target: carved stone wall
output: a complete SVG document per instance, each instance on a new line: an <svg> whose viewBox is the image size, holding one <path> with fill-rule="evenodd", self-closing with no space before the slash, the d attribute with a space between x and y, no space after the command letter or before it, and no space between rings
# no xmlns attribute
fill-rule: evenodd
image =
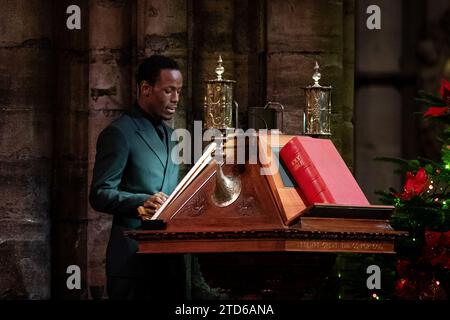
<svg viewBox="0 0 450 320"><path fill-rule="evenodd" d="M51 87L54 103L54 122L55 126L53 141L53 181L52 198L53 204L51 213L52 231L52 258L49 262L52 269L52 297L59 297L69 299L87 298L88 272L87 246L88 228L87 214L88 166L87 158L88 152L88 119L89 53L89 34L80 30L71 31L66 28L66 10L69 5L74 4L69 1L54 2L52 9L55 65L53 76L56 83ZM81 290L68 290L66 285L67 269L69 265L76 265L80 267L81 275ZM87 29L89 18L88 11L89 5L88 1L81 1L77 3L81 10L82 27Z"/></svg>
<svg viewBox="0 0 450 320"><path fill-rule="evenodd" d="M50 297L51 260L50 241L50 210L52 203L51 189L52 183L54 102L52 89L55 83L52 71L54 58L52 34L52 27L46 22L52 5L48 2L23 0L21 1L2 1L0 13L0 191L1 196L0 207L0 299L46 299Z"/></svg>

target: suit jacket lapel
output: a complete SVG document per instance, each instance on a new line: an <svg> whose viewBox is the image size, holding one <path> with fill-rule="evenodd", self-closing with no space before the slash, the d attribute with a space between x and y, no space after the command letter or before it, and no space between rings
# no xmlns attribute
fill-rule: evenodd
<svg viewBox="0 0 450 320"><path fill-rule="evenodd" d="M147 145L155 154L158 158L165 169L167 165L168 151L159 137L154 127L144 116L140 110L135 107L132 111L133 118L138 128L136 132L144 141Z"/></svg>

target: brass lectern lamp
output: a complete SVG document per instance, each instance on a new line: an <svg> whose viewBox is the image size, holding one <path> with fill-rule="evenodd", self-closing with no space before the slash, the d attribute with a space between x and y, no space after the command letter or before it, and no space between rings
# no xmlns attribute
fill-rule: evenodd
<svg viewBox="0 0 450 320"><path fill-rule="evenodd" d="M229 132L235 131L232 123L233 105L235 105L235 127L238 128L238 105L233 98L233 84L237 81L223 79L222 75L224 72L223 62L221 56L219 56L217 69L215 69L216 75L216 79L205 81L206 85L206 93L204 99L204 130L217 130L221 135L213 137L217 144L215 152L215 157L217 161L216 172L216 187L213 196L213 203L219 207L225 207L231 204L238 198L242 188L241 180L237 177L231 177L227 176L223 173L222 166L224 162L225 150L225 144L230 138Z"/></svg>

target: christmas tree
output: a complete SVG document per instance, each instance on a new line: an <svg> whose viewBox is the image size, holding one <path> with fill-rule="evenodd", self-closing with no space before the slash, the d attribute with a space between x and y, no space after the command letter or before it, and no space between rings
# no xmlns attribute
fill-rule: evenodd
<svg viewBox="0 0 450 320"><path fill-rule="evenodd" d="M435 121L441 129L438 138L441 145L441 158L432 160L420 157L410 160L390 158L377 158L381 160L394 162L400 166L396 172L405 177L403 190L399 191L392 188L387 191L376 192L381 196L383 203L396 207L390 224L397 230L408 231L409 235L399 240L396 249L398 256L396 268L397 278L395 289L395 297L399 299L427 299L434 300L445 299L449 298L450 272L450 193L449 187L450 177L450 83L443 79L440 90L440 97L420 90L417 100L429 108L421 115L425 121Z"/></svg>

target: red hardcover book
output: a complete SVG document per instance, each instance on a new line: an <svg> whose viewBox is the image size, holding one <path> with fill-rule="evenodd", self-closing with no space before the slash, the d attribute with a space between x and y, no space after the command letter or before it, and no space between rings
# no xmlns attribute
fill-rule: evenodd
<svg viewBox="0 0 450 320"><path fill-rule="evenodd" d="M331 140L300 136L291 139L280 151L280 157L283 162L299 186L309 205L315 203L323 203L365 206L370 205L367 199L334 145Z"/></svg>

